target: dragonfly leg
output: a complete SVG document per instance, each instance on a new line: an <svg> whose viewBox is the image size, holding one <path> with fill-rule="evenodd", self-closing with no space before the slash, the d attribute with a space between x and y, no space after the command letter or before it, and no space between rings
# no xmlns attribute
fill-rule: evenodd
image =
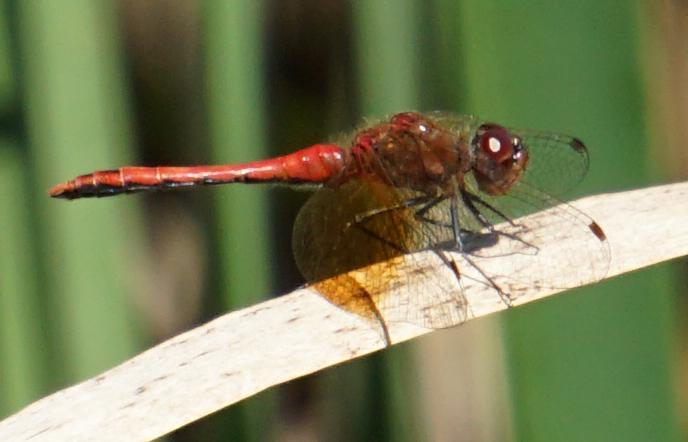
<svg viewBox="0 0 688 442"><path fill-rule="evenodd" d="M516 235L506 232L496 230L493 225L480 211L474 203L477 203L481 206L490 211L514 227L518 226L512 219L496 208L478 196L466 191L461 191L462 200L474 218L493 234L500 235L523 244L536 250L537 250L537 247L523 240Z"/></svg>
<svg viewBox="0 0 688 442"><path fill-rule="evenodd" d="M375 318L380 325L385 343L385 348L389 348L392 344L391 339L387 325L379 310L370 296L371 310Z"/></svg>
<svg viewBox="0 0 688 442"><path fill-rule="evenodd" d="M454 238L457 248L464 258L473 268L477 270L480 274L497 292L501 300L508 307L512 307L512 298L510 294L502 290L500 286L475 263L468 253L463 253L463 245L461 239L458 216L458 208L457 197L453 197L451 207L450 207ZM465 192L460 192L462 200L469 208L478 221L482 223L489 230L495 234L494 228L490 222L486 219L470 201Z"/></svg>
<svg viewBox="0 0 688 442"><path fill-rule="evenodd" d="M375 209L357 215L354 220L354 224L368 234L380 241L397 250L401 253L408 253L409 251L404 248L399 246L384 238L367 228L365 224L375 217L398 210L421 206L415 211L414 216L417 220L457 232L460 238L469 235L478 233L477 232L461 228L458 224L458 219L454 221L456 225L427 217L427 213L436 206L446 200L447 196L424 196L408 199L399 204L389 207ZM458 245L451 244L458 249ZM458 213L454 208L453 213Z"/></svg>
<svg viewBox="0 0 688 442"><path fill-rule="evenodd" d="M433 208L438 204L444 201L448 197L444 196L438 197L431 197L426 199L424 206L417 210L415 214L417 218L430 221L435 221L425 217L426 213Z"/></svg>
<svg viewBox="0 0 688 442"><path fill-rule="evenodd" d="M357 215L355 217L355 223L359 224L366 221L367 219L386 213L406 208L414 207L418 205L422 204L428 201L430 197L424 195L414 198L408 199L400 203L393 206L374 209Z"/></svg>
<svg viewBox="0 0 688 442"><path fill-rule="evenodd" d="M457 205L457 200L455 196L452 196L450 201L451 223L452 232L453 232L454 245L459 252L463 254L463 249L462 230L459 223ZM449 257L441 250L437 250L436 252L440 257L448 266L454 274L456 278L464 304L470 308L463 297L463 286L462 279L459 267L454 259Z"/></svg>
<svg viewBox="0 0 688 442"><path fill-rule="evenodd" d="M463 311L465 319L470 316L474 316L472 311L464 295L463 280L458 266L456 262L445 250L437 249L433 249L433 251L455 275L459 289L456 299L457 303Z"/></svg>
<svg viewBox="0 0 688 442"><path fill-rule="evenodd" d="M469 210L476 220L491 232L494 232L494 225L481 213L479 209L475 206L473 196L471 193L464 191L460 191L461 195L462 201ZM503 217L506 221L513 224L511 220L495 209L495 213L499 216ZM478 198L476 201L483 203L485 202L482 199ZM492 209L492 206L485 204L485 208Z"/></svg>
<svg viewBox="0 0 688 442"><path fill-rule="evenodd" d="M452 237L456 236L455 234L458 230L458 236L463 239L472 235L475 236L480 236L479 232L462 228L460 225L453 225L452 221L448 222L444 222L440 220L434 219L426 216L427 212L433 208L439 203L444 202L448 197L446 196L434 198L416 212L415 215L416 219L429 224L446 229L452 229ZM453 248L459 248L454 240L449 246ZM464 247L463 252L467 253L471 253ZM458 213L455 209L453 213Z"/></svg>
<svg viewBox="0 0 688 442"><path fill-rule="evenodd" d="M399 255L404 254L409 252L403 245L393 242L377 233L367 226L366 223L376 216L406 208L403 204L395 206L381 209L376 209L356 216L353 222L348 225L347 228L353 226L360 229L361 231L384 244L397 252Z"/></svg>
<svg viewBox="0 0 688 442"><path fill-rule="evenodd" d="M411 252L401 245L387 239L367 227L366 224L375 217L395 211L409 208L428 203L425 207L430 206L430 208L436 204L435 198L424 195L415 198L411 198L393 206L375 209L356 215L352 224L360 229L367 234L395 250L400 254Z"/></svg>
<svg viewBox="0 0 688 442"><path fill-rule="evenodd" d="M454 243L457 250L462 254L464 249L460 226L458 212L458 204L456 196L452 196L450 204L451 220L451 225L453 236Z"/></svg>
<svg viewBox="0 0 688 442"><path fill-rule="evenodd" d="M512 297L510 293L503 291L496 281L484 272L482 270L473 260L471 257L464 253L464 259L466 259L473 268L477 270L480 274L487 282L498 294L503 303L508 307L512 307L514 298Z"/></svg>

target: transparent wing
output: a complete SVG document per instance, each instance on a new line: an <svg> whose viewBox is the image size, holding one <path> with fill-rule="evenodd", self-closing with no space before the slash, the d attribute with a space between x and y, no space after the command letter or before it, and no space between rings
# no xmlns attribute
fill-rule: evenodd
<svg viewBox="0 0 688 442"><path fill-rule="evenodd" d="M421 196L413 192L390 188L382 184L356 180L335 189L323 189L315 193L300 211L294 227L293 248L297 265L306 279L325 297L336 305L373 320L379 315L385 321L413 323L428 328L443 328L459 324L466 319L467 307L458 279L450 277L438 277L438 272L452 271L441 259L439 250L434 264L415 262L411 253L422 250L431 250L451 239L451 229L444 225L428 223L414 216L419 205L405 205Z"/></svg>
<svg viewBox="0 0 688 442"><path fill-rule="evenodd" d="M565 289L602 279L607 273L610 260L610 251L608 242L594 220L568 203L564 203L525 182L518 182L507 195L495 197L475 191L485 205L478 204L481 214L495 226L497 240L488 247L473 247L471 255L482 258L501 256L512 256L520 262L520 266L532 268L528 261L542 262L542 254L548 247L563 238L575 238L576 247L570 249L565 256L558 256L555 265L568 269L565 284L557 280L543 280L540 275L524 274L501 274L495 269L492 276L502 281L507 281L511 287L502 287L513 295L518 295L519 289L536 287ZM523 220L522 216L547 210L547 230L541 224ZM473 215L467 207L462 206L460 219L470 219ZM499 214L491 209L498 208Z"/></svg>
<svg viewBox="0 0 688 442"><path fill-rule="evenodd" d="M531 130L509 129L514 133L519 134L522 138L529 151L529 161L522 180L543 191L556 196L560 196L575 187L587 173L589 165L589 155L586 147L579 139L569 136Z"/></svg>
<svg viewBox="0 0 688 442"><path fill-rule="evenodd" d="M462 291L462 275L483 285L497 297L505 293L517 296L521 290L533 287L565 288L600 279L606 275L609 259L609 247L593 220L570 205L562 204L554 195L561 195L577 184L587 172L588 156L585 146L573 137L534 131L512 130L522 137L529 150L529 163L522 179L504 196L493 196L481 192L471 174L466 175L463 189L466 199L457 198L456 212L460 231L461 247L457 248L452 227L451 198L430 197L410 190L363 179L353 180L335 189L325 188L313 195L300 211L294 227L293 247L297 265L306 279L334 304L370 319L410 322L428 328L441 328L455 325L465 321L469 307ZM559 240L559 235L553 231L575 236L578 246L557 264L571 269L565 284L528 273L512 271L508 274L489 264L489 257L513 256L520 268L541 258L549 243ZM466 144L481 121L473 117L434 113L433 121L459 133ZM558 229L543 229L519 223L519 218L551 207L550 223L555 223ZM461 252L473 269L452 269L451 252ZM421 263L411 254L424 250L431 251L436 259Z"/></svg>
<svg viewBox="0 0 688 442"><path fill-rule="evenodd" d="M443 328L459 324L467 318L469 307L462 291L462 281L452 270L451 252L457 252L451 227L451 205L448 199L436 201L429 207L419 194L357 179L336 189L322 189L310 198L299 214L294 229L294 251L297 263L305 278L326 298L340 307L368 318L412 323L428 328ZM482 285L498 299L503 292L515 297L528 288L567 288L604 278L609 264L609 245L591 226L595 221L573 207L562 203L526 183L518 183L509 195L498 197L481 194L469 178L466 188L480 196L482 203L474 203L479 212L495 227L490 231L479 221L474 210L464 203L457 206L463 244L462 253L475 268L459 270L461 274ZM484 272L485 259L500 256L513 256L518 268L533 268L532 263L540 263L549 243L559 240L558 235L575 236L577 247L558 259L557 266L569 269L565 282L544 279L537 274L514 271L507 274L496 267ZM550 207L549 223L556 223L556 229L541 229L537 226L520 224L517 217L522 215ZM412 253L425 250L431 251L436 258L418 263Z"/></svg>

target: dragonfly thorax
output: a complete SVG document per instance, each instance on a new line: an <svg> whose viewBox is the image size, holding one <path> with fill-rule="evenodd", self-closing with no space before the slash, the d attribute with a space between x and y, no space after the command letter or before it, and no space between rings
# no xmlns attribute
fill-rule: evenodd
<svg viewBox="0 0 688 442"><path fill-rule="evenodd" d="M352 148L352 167L357 171L349 175L360 175L379 180L393 186L407 188L430 195L447 192L458 183L462 183L464 174L471 169L471 154L467 139L456 132L439 127L429 118L416 113L395 114L388 123L375 126L356 134Z"/></svg>

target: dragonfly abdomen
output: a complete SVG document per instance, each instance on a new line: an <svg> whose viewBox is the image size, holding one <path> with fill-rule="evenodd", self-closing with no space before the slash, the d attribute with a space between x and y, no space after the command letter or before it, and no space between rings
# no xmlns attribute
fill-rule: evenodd
<svg viewBox="0 0 688 442"><path fill-rule="evenodd" d="M151 190L173 189L216 184L263 182L277 182L289 184L298 184L302 183L321 184L340 174L348 159L347 153L337 145L319 144L283 156L247 163L215 166L159 167L124 167L113 170L97 171L54 186L49 192L52 197L71 199L86 197L103 197L126 193Z"/></svg>

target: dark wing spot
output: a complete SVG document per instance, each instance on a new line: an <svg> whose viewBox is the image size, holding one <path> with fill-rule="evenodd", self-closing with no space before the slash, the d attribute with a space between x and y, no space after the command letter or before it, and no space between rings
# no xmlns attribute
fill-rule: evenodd
<svg viewBox="0 0 688 442"><path fill-rule="evenodd" d="M571 139L570 143L569 143L572 148L578 152L585 151L586 151L586 148L584 143L579 139L575 137Z"/></svg>
<svg viewBox="0 0 688 442"><path fill-rule="evenodd" d="M595 236L602 241L606 241L607 238L606 235L602 229L597 223L593 221L588 226Z"/></svg>

